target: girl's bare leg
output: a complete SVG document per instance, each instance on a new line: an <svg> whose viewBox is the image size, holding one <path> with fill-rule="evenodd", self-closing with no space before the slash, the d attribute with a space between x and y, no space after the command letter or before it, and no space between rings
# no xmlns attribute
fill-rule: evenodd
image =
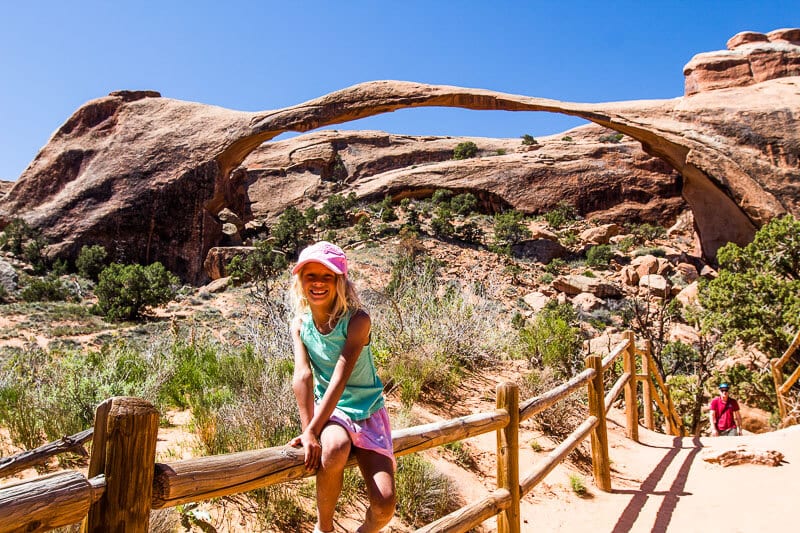
<svg viewBox="0 0 800 533"><path fill-rule="evenodd" d="M392 460L384 455L366 449L353 448L356 458L365 481L369 499L369 503L364 522L356 532L361 533L372 533L377 532L384 526L390 522L395 512L396 499L394 477L394 471Z"/></svg>
<svg viewBox="0 0 800 533"><path fill-rule="evenodd" d="M316 488L318 517L317 528L323 532L329 532L334 530L333 519L334 511L342 488L344 468L350 454L351 442L345 429L336 423L330 423L325 426L320 436L320 442L322 449L321 465L316 474Z"/></svg>

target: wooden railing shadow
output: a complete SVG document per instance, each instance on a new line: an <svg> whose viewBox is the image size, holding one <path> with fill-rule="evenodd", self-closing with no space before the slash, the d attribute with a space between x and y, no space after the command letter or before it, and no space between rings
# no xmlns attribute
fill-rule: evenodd
<svg viewBox="0 0 800 533"><path fill-rule="evenodd" d="M402 456L493 431L497 432L497 488L485 497L423 527L417 532L464 532L497 515L497 530L503 533L520 532L520 499L534 488L588 436L591 441L593 477L598 489L611 492L606 413L624 390L627 437L638 442L639 408L637 386L642 383L644 423L653 428L652 400L663 411L667 432L678 437L685 434L682 421L675 411L669 393L651 358L649 346L637 349L632 331L604 358L594 354L585 359L586 370L552 390L520 403L517 385L508 382L498 385L496 410L394 431L393 436L396 456ZM0 533L14 531L44 531L82 521L83 532L116 531L147 532L150 510L236 494L313 475L304 470L302 450L285 446L162 463L154 462L159 414L151 404L138 398L118 397L106 400L97 408L88 476L70 470L0 489ZM530 472L520 475L518 436L520 422L534 416L585 386L588 394L588 414L584 421ZM606 393L604 389L604 373L621 356L624 371Z"/></svg>

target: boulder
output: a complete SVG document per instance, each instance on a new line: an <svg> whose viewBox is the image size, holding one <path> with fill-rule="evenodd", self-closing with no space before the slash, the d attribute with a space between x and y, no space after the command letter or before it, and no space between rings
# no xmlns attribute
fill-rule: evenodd
<svg viewBox="0 0 800 533"><path fill-rule="evenodd" d="M568 254L568 250L562 246L559 242L547 239L539 239L535 240L528 240L512 245L511 249L514 256L535 261L546 264L556 258L562 258Z"/></svg>
<svg viewBox="0 0 800 533"><path fill-rule="evenodd" d="M589 313L603 307L606 303L605 300L599 298L591 293L586 292L584 293L580 293L572 298L572 303L575 308L587 313Z"/></svg>
<svg viewBox="0 0 800 533"><path fill-rule="evenodd" d="M622 229L619 225L611 223L613 224L605 224L590 228L587 229L580 233L579 238L583 242L597 245L602 244L608 244L611 237L621 234Z"/></svg>
<svg viewBox="0 0 800 533"><path fill-rule="evenodd" d="M18 286L18 274L11 264L1 259L0 260L0 286L8 293L16 293Z"/></svg>
<svg viewBox="0 0 800 533"><path fill-rule="evenodd" d="M649 275L642 276L639 281L639 285L640 289L644 289L650 295L662 298L667 298L670 294L670 284L668 280L662 276L657 274L647 274Z"/></svg>
<svg viewBox="0 0 800 533"><path fill-rule="evenodd" d="M224 208L217 215L220 221L224 224L228 223L234 225L237 231L241 231L245 229L245 224L242 220L238 215L228 208ZM224 227L222 232L225 232Z"/></svg>
<svg viewBox="0 0 800 533"><path fill-rule="evenodd" d="M523 301L535 312L539 312L551 301L550 297L539 291L527 294L523 297Z"/></svg>
<svg viewBox="0 0 800 533"><path fill-rule="evenodd" d="M675 297L682 305L687 306L698 306L698 281L693 281L679 292Z"/></svg>
<svg viewBox="0 0 800 533"><path fill-rule="evenodd" d="M622 294L621 289L616 285L600 279L581 275L570 275L566 276L560 276L553 281L552 286L557 290L569 296L574 296L583 293L590 293L600 298L619 298Z"/></svg>
<svg viewBox="0 0 800 533"><path fill-rule="evenodd" d="M784 454L775 450L770 450L756 449L747 444L741 444L732 449L722 450L709 450L703 454L703 460L707 462L719 464L724 467L741 464L753 464L769 466L780 466L784 459Z"/></svg>
<svg viewBox="0 0 800 533"><path fill-rule="evenodd" d="M234 257L241 256L246 256L254 251L255 247L243 246L236 246L232 247L215 247L210 249L204 261L204 268L208 276L213 281L228 275L227 266Z"/></svg>

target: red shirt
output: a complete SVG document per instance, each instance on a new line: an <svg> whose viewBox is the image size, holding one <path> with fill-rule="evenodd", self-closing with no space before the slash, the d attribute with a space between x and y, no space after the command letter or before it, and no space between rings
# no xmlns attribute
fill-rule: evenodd
<svg viewBox="0 0 800 533"><path fill-rule="evenodd" d="M721 397L716 397L711 401L710 410L714 411L716 423L718 431L725 431L730 429L736 427L735 421L733 413L739 410L739 406L736 400L731 398L727 399L727 409L726 407L726 403Z"/></svg>

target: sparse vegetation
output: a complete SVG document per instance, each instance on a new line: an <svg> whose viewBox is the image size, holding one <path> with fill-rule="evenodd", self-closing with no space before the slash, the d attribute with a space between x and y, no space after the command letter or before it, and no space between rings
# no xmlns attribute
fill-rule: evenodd
<svg viewBox="0 0 800 533"><path fill-rule="evenodd" d="M125 265L114 263L102 271L99 276L99 280L95 290L98 299L97 306L97 311L111 321L126 320L135 320L150 307L156 306L167 302L175 296L178 279L175 275L166 270L161 263L157 262L145 267L137 264Z"/></svg>
<svg viewBox="0 0 800 533"><path fill-rule="evenodd" d="M620 133L610 134L601 136L599 140L604 143L618 143L623 139L624 135Z"/></svg>
<svg viewBox="0 0 800 533"><path fill-rule="evenodd" d="M528 146L537 145L539 144L537 140L532 136L529 134L525 134L521 137L522 141L522 145Z"/></svg>
<svg viewBox="0 0 800 533"><path fill-rule="evenodd" d="M397 512L405 521L416 527L429 523L445 515L456 508L458 504L458 500L455 486L451 480L436 470L432 465L419 455L414 454L398 458L398 464L396 476Z"/></svg>
<svg viewBox="0 0 800 533"><path fill-rule="evenodd" d="M470 141L467 141L460 143L455 147L453 155L453 159L458 160L468 159L476 156L478 151L478 147L474 142Z"/></svg>

